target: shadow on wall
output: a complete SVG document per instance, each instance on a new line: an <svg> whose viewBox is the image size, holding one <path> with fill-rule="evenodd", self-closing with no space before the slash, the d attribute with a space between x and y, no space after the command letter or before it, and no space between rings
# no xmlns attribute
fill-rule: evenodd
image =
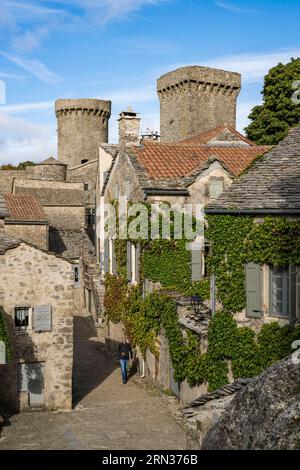
<svg viewBox="0 0 300 470"><path fill-rule="evenodd" d="M60 231L52 227L50 227L49 232L49 250L58 254L63 254L66 250L67 252L67 246L66 246L64 241L61 236Z"/></svg>
<svg viewBox="0 0 300 470"><path fill-rule="evenodd" d="M43 364L39 362L36 356L36 349L32 340L26 331L16 334L14 320L11 315L8 315L0 306L0 314L2 314L7 328L10 344L11 356L6 365L0 365L0 413L4 417L5 421L4 425L9 425L9 421L10 417L19 412L26 404L30 405L30 397L43 397L44 385Z"/></svg>
<svg viewBox="0 0 300 470"><path fill-rule="evenodd" d="M73 378L73 408L90 393L110 376L118 366L113 356L97 338L97 331L91 316L85 317L75 316L74 321Z"/></svg>

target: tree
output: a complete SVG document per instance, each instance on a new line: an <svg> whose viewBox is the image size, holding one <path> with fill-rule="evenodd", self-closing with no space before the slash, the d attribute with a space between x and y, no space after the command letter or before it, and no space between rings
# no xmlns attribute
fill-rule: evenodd
<svg viewBox="0 0 300 470"><path fill-rule="evenodd" d="M32 166L36 164L35 163L30 161L20 162L17 166L10 164L2 165L0 168L0 170L8 170L6 171L15 170L26 170L24 169L28 166Z"/></svg>
<svg viewBox="0 0 300 470"><path fill-rule="evenodd" d="M264 82L264 87L262 92L263 98L263 104L252 109L249 119L253 122L245 129L247 137L258 144L275 145L285 138L291 128L300 125L300 104L295 104L292 99L295 89L293 85L295 81L300 80L300 58L294 59L292 58L290 62L285 65L281 63L271 69L265 77Z"/></svg>

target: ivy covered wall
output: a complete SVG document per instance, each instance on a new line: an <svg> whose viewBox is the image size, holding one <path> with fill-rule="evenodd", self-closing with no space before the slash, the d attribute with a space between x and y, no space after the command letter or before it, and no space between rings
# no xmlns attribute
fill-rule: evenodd
<svg viewBox="0 0 300 470"><path fill-rule="evenodd" d="M266 218L259 221L249 217L215 215L207 217L208 225L205 235L212 245L208 259L208 272L216 274L217 296L223 307L213 318L209 326L207 353L201 353L199 337L190 332L184 337L178 322L176 303L171 299L157 291L143 298L140 286L132 287L126 280L126 241L118 240L115 246L118 269L118 276L106 275L106 288L105 305L107 317L114 323L123 322L126 331L134 345L138 345L144 355L148 347L153 353L157 353L157 336L163 327L166 333L176 380L181 381L186 379L191 386L207 382L211 391L228 383L228 361L230 361L234 378L255 376L267 367L292 352L291 347L293 341L300 338L300 328L281 327L277 322L263 325L259 335L247 327L239 327L232 314L243 310L246 305L245 270L244 265L250 262L280 266L291 264L300 264L300 222L279 218ZM142 278L147 278L154 282L160 282L164 288L177 291L187 296L198 293L205 299L209 299L209 279L191 284L191 254L186 248L186 240L155 240L145 242L141 241L143 249L141 264Z"/></svg>

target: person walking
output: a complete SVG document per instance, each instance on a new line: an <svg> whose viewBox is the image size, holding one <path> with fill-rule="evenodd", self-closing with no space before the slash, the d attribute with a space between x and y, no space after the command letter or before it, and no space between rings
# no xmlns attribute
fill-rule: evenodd
<svg viewBox="0 0 300 470"><path fill-rule="evenodd" d="M121 369L122 377L123 384L126 384L127 380L127 371L129 359L133 359L133 355L132 348L128 340L124 337L122 341L123 342L119 344L118 352L119 350L119 357Z"/></svg>

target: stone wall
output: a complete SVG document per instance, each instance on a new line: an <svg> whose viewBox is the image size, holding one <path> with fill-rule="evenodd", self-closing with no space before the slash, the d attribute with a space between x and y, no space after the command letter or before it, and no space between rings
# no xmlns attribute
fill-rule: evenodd
<svg viewBox="0 0 300 470"><path fill-rule="evenodd" d="M108 142L108 123L111 112L111 102L94 99L80 99L78 100L58 100L56 103L56 115L58 123L58 157L60 161L72 167L79 165L85 160L93 160L98 157L99 147L101 143Z"/></svg>
<svg viewBox="0 0 300 470"><path fill-rule="evenodd" d="M38 247L42 249L48 250L49 238L48 224L33 224L35 223L28 224L8 223L6 220L5 227L5 232L12 237L25 241Z"/></svg>
<svg viewBox="0 0 300 470"><path fill-rule="evenodd" d="M94 160L86 163L82 165L72 168L68 168L67 175L67 182L76 182L83 183L88 186L84 190L84 203L85 207L95 207L95 201L96 193L95 195L97 179L98 164L98 160Z"/></svg>
<svg viewBox="0 0 300 470"><path fill-rule="evenodd" d="M0 193L12 192L14 178L20 178L24 179L28 176L27 175L26 171L22 170L11 170L7 171L3 170L0 170Z"/></svg>
<svg viewBox="0 0 300 470"><path fill-rule="evenodd" d="M55 228L69 230L73 229L78 230L83 229L85 224L85 208L80 206L76 207L66 206L54 206L48 207L44 206L43 208L50 225L54 226Z"/></svg>
<svg viewBox="0 0 300 470"><path fill-rule="evenodd" d="M73 265L64 260L22 243L18 248L7 251L5 255L0 256L0 304L5 310L11 338L13 356L12 363L0 368L0 396L4 406L17 410L28 407L28 399L27 392L19 393L18 384L18 363L44 362L44 406L48 409L72 409L72 383L74 283ZM42 305L52 305L52 331L39 333L30 328L25 332L14 332L14 310L16 306L33 307Z"/></svg>
<svg viewBox="0 0 300 470"><path fill-rule="evenodd" d="M241 85L241 78L240 74L198 66L191 66L189 67L184 67L166 74L159 79L157 85L158 94L160 101L161 135L161 142L176 142L222 125L226 122L230 126L236 128L236 101L240 91Z"/></svg>

